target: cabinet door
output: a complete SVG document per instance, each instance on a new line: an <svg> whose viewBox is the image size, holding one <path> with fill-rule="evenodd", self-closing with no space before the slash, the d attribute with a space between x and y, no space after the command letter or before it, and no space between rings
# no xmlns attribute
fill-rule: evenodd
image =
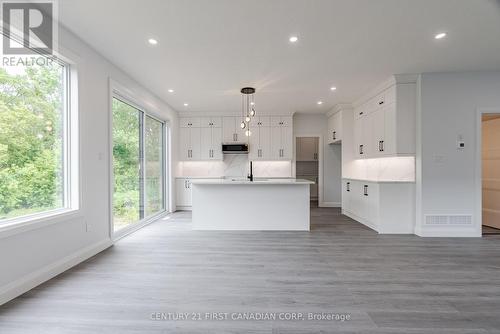
<svg viewBox="0 0 500 334"><path fill-rule="evenodd" d="M190 180L188 179L176 179L176 202L177 206L191 206L192 204L191 195Z"/></svg>
<svg viewBox="0 0 500 334"><path fill-rule="evenodd" d="M342 209L345 211L350 212L351 210L351 205L350 207L351 199L351 192L352 184L350 180L345 180L341 183L343 184L342 201Z"/></svg>
<svg viewBox="0 0 500 334"><path fill-rule="evenodd" d="M270 153L269 157L273 160L277 160L281 159L282 151L281 152L282 147L281 140L281 133L282 127L278 126L275 126L271 128L270 138L271 136L270 145Z"/></svg>
<svg viewBox="0 0 500 334"><path fill-rule="evenodd" d="M332 144L334 141L334 130L335 132L334 125L334 116L336 115L333 115L328 118L328 122L327 129L328 127L327 134L327 142L328 144Z"/></svg>
<svg viewBox="0 0 500 334"><path fill-rule="evenodd" d="M281 159L284 160L292 160L293 158L293 144L292 131L292 127L284 126L281 129L281 146L282 150Z"/></svg>
<svg viewBox="0 0 500 334"><path fill-rule="evenodd" d="M252 134L249 139L249 159L252 160L256 160L260 159L260 130L258 127L251 130Z"/></svg>
<svg viewBox="0 0 500 334"><path fill-rule="evenodd" d="M191 129L189 128L184 127L179 129L179 158L181 161L184 160L189 160L190 158L190 133Z"/></svg>
<svg viewBox="0 0 500 334"><path fill-rule="evenodd" d="M191 159L189 160L200 160L201 156L201 128L191 128L190 131L190 139L191 155Z"/></svg>
<svg viewBox="0 0 500 334"><path fill-rule="evenodd" d="M292 116L282 116L281 119L281 125L287 127L292 127Z"/></svg>
<svg viewBox="0 0 500 334"><path fill-rule="evenodd" d="M270 117L268 116L260 116L256 121L258 126L263 127L269 127L270 125Z"/></svg>
<svg viewBox="0 0 500 334"><path fill-rule="evenodd" d="M209 117L202 117L198 119L200 120L199 121L200 127L204 128L203 127L207 128L205 127L211 127L212 121L211 123L211 118Z"/></svg>
<svg viewBox="0 0 500 334"><path fill-rule="evenodd" d="M279 116L271 116L270 119L270 126L275 127L281 126L281 117Z"/></svg>
<svg viewBox="0 0 500 334"><path fill-rule="evenodd" d="M386 107L380 108L375 111L369 116L373 118L373 124L372 122L373 130L373 136L371 139L371 143L373 146L373 156L380 156L385 154L385 113Z"/></svg>
<svg viewBox="0 0 500 334"><path fill-rule="evenodd" d="M363 131L365 117L361 117L354 120L354 152L356 157L358 158L362 158L364 157L366 152L366 148L364 145L363 140L364 136Z"/></svg>
<svg viewBox="0 0 500 334"><path fill-rule="evenodd" d="M205 128L201 128L200 153L200 159L203 160L207 160L211 159L212 141L212 129L211 127L207 127Z"/></svg>
<svg viewBox="0 0 500 334"><path fill-rule="evenodd" d="M220 117L211 117L211 126L217 128L221 128L222 126L222 118Z"/></svg>
<svg viewBox="0 0 500 334"><path fill-rule="evenodd" d="M384 131L384 153L387 155L393 155L397 153L396 134L396 103L393 103L386 106L384 110L385 110Z"/></svg>
<svg viewBox="0 0 500 334"><path fill-rule="evenodd" d="M236 142L241 143L247 143L249 139L246 135L246 130L248 130L248 127L245 127L245 129L242 129L241 126L241 121L242 121L241 117L238 117L236 120Z"/></svg>
<svg viewBox="0 0 500 334"><path fill-rule="evenodd" d="M373 112L362 118L363 138L364 154L362 155L366 158L374 157L374 153L376 146L374 143L374 132L373 134L374 125L373 127L375 117L375 113Z"/></svg>
<svg viewBox="0 0 500 334"><path fill-rule="evenodd" d="M260 157L258 157L262 160L268 160L272 159L271 142L272 141L271 136L271 127L261 127L259 130L259 141Z"/></svg>
<svg viewBox="0 0 500 334"><path fill-rule="evenodd" d="M235 140L236 128L235 129L236 122L235 124L236 118L234 117L223 117L222 123L223 135L223 142L226 143L231 143L237 141Z"/></svg>
<svg viewBox="0 0 500 334"><path fill-rule="evenodd" d="M222 148L222 128L218 127L214 127L213 129L212 127L212 159L217 160L221 160L223 159Z"/></svg>
<svg viewBox="0 0 500 334"><path fill-rule="evenodd" d="M342 140L342 119L343 115L342 112L339 112L335 114L334 123L334 141L337 142Z"/></svg>

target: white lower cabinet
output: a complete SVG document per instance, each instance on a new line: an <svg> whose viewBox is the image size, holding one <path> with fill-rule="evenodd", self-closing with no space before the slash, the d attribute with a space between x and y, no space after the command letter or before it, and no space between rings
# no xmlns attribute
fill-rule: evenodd
<svg viewBox="0 0 500 334"><path fill-rule="evenodd" d="M188 178L176 178L176 204L178 209L190 210L192 205L192 189L191 180Z"/></svg>
<svg viewBox="0 0 500 334"><path fill-rule="evenodd" d="M343 188L342 195L342 212L353 219L369 227L382 234L413 234L415 222L414 217L415 208L414 183L408 182L378 182L348 179L343 179L342 184Z"/></svg>

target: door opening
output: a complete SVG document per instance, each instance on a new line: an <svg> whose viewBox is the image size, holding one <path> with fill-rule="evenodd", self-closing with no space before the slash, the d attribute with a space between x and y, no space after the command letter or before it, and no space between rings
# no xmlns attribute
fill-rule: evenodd
<svg viewBox="0 0 500 334"><path fill-rule="evenodd" d="M500 113L486 113L482 114L481 125L481 142L482 186L482 235L500 234Z"/></svg>
<svg viewBox="0 0 500 334"><path fill-rule="evenodd" d="M296 137L296 178L313 181L315 183L310 185L310 194L311 206L318 206L319 194L318 184L319 172L319 137Z"/></svg>

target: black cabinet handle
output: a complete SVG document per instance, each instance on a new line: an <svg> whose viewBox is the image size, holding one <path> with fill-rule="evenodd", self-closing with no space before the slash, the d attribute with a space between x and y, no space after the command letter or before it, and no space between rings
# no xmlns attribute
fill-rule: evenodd
<svg viewBox="0 0 500 334"><path fill-rule="evenodd" d="M380 149L378 149L382 152L383 152L385 148L384 147L384 141L380 141L379 143Z"/></svg>
<svg viewBox="0 0 500 334"><path fill-rule="evenodd" d="M333 131L333 140L336 140L336 131Z"/></svg>
<svg viewBox="0 0 500 334"><path fill-rule="evenodd" d="M364 154L363 150L363 146L365 145L359 145L359 154L362 154L360 155Z"/></svg>
<svg viewBox="0 0 500 334"><path fill-rule="evenodd" d="M363 115L363 112L359 112L359 115Z"/></svg>
<svg viewBox="0 0 500 334"><path fill-rule="evenodd" d="M349 192L350 192L350 182L347 182L346 185L346 191Z"/></svg>
<svg viewBox="0 0 500 334"><path fill-rule="evenodd" d="M384 101L381 101L377 104L382 105L384 104Z"/></svg>
<svg viewBox="0 0 500 334"><path fill-rule="evenodd" d="M368 185L364 185L364 196L368 196Z"/></svg>

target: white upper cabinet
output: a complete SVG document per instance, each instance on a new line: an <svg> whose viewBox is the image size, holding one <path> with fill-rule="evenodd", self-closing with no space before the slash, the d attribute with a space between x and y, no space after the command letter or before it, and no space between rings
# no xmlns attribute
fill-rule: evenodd
<svg viewBox="0 0 500 334"><path fill-rule="evenodd" d="M276 119L271 119L271 124L273 124L271 128L271 145L270 160L293 160L293 136L292 132L291 119L281 120L277 123L276 122L277 118L272 117Z"/></svg>
<svg viewBox="0 0 500 334"><path fill-rule="evenodd" d="M242 143L247 141L245 134L245 129L241 129L241 117L235 116L226 116L222 118L223 140L224 143Z"/></svg>
<svg viewBox="0 0 500 334"><path fill-rule="evenodd" d="M244 132L248 129L241 129L241 116L225 116L223 117L180 117L180 135L179 142L180 160L223 160L222 143L249 143L249 159L254 160L293 160L292 116L257 116L252 119L250 125L251 136L247 137Z"/></svg>
<svg viewBox="0 0 500 334"><path fill-rule="evenodd" d="M214 127L206 127L201 129L201 151L200 160L222 160L222 129Z"/></svg>
<svg viewBox="0 0 500 334"><path fill-rule="evenodd" d="M181 160L199 160L201 157L201 128L182 127L180 130L179 150Z"/></svg>
<svg viewBox="0 0 500 334"><path fill-rule="evenodd" d="M342 117L343 111L339 111L329 117L328 120L328 132L327 143L329 144L340 143L342 140Z"/></svg>
<svg viewBox="0 0 500 334"><path fill-rule="evenodd" d="M222 138L221 117L180 117L179 142L179 160L222 160Z"/></svg>
<svg viewBox="0 0 500 334"><path fill-rule="evenodd" d="M416 83L396 83L377 94L354 110L354 147L355 153L358 158L368 158L390 156L411 155L415 155L416 113Z"/></svg>

